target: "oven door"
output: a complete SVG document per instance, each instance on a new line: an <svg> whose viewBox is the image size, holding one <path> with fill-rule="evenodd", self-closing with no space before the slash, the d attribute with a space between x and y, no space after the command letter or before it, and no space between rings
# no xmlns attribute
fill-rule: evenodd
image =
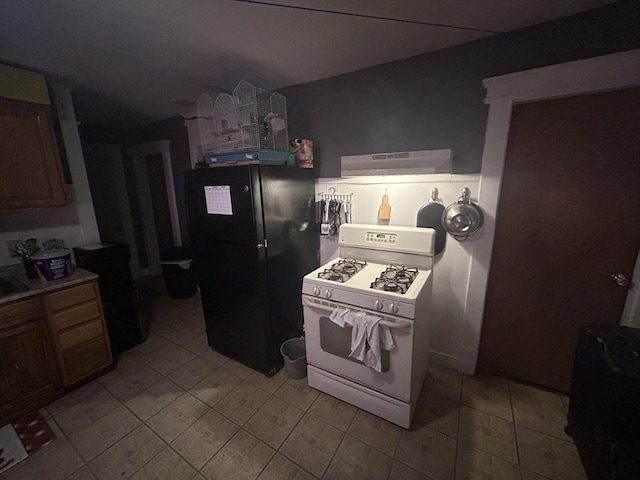
<svg viewBox="0 0 640 480"><path fill-rule="evenodd" d="M390 351L382 350L382 371L378 372L359 361L349 357L352 328L348 326L343 328L331 321L329 316L338 307L350 307L347 305L334 303L303 295L302 300L304 311L304 318L307 360L309 364L356 382L403 401L409 402L411 398L411 383L413 336L413 321L380 315L391 330L396 347ZM368 312L378 316L376 312Z"/></svg>

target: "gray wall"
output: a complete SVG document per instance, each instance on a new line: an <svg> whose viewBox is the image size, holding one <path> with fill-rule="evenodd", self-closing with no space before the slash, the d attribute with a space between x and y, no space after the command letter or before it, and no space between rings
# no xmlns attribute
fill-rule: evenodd
<svg viewBox="0 0 640 480"><path fill-rule="evenodd" d="M543 66L587 58L640 47L640 1L625 1L570 17L438 51L328 79L286 88L280 91L287 97L290 138L310 138L314 140L314 159L321 177L340 177L340 157L344 155L426 149L452 148L454 173L474 173L480 171L487 110L483 102L485 92L481 84L482 79Z"/></svg>

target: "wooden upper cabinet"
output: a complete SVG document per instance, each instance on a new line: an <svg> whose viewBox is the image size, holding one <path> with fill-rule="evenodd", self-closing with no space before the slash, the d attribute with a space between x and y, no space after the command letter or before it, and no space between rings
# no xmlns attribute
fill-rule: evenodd
<svg viewBox="0 0 640 480"><path fill-rule="evenodd" d="M50 107L46 105L27 102L0 97L0 182L0 210L43 208L48 207L58 207L66 205L66 196L61 165L51 118Z"/></svg>

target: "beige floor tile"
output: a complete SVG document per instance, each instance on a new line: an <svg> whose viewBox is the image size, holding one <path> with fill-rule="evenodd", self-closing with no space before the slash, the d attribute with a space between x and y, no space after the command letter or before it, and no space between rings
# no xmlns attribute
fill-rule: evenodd
<svg viewBox="0 0 640 480"><path fill-rule="evenodd" d="M425 476L419 473L398 461L394 461L388 480L430 480Z"/></svg>
<svg viewBox="0 0 640 480"><path fill-rule="evenodd" d="M168 340L182 346L193 339L203 337L205 333L203 329L196 326L184 320L180 325L174 325L173 328L165 333L159 331L159 334Z"/></svg>
<svg viewBox="0 0 640 480"><path fill-rule="evenodd" d="M183 344L182 345L184 348L192 352L197 355L201 355L210 350L210 346L208 345L208 341L206 335L202 335L202 336L194 338Z"/></svg>
<svg viewBox="0 0 640 480"><path fill-rule="evenodd" d="M417 430L411 431L403 430L396 453L396 459L434 480L449 480L453 479L456 450L456 440L441 433L423 426Z"/></svg>
<svg viewBox="0 0 640 480"><path fill-rule="evenodd" d="M514 464L518 463L514 424L498 417L464 406L461 409L459 431L459 440L467 443L476 448Z"/></svg>
<svg viewBox="0 0 640 480"><path fill-rule="evenodd" d="M201 417L171 443L172 447L179 453L197 469L201 469L222 447L240 428L217 412L210 410Z"/></svg>
<svg viewBox="0 0 640 480"><path fill-rule="evenodd" d="M486 479L488 478L496 480L520 480L519 466L498 458L475 448L459 440L456 466L456 480L467 480Z"/></svg>
<svg viewBox="0 0 640 480"><path fill-rule="evenodd" d="M425 378L422 391L426 394L437 394L448 398L459 403L462 387L462 376L459 372L436 365L430 365Z"/></svg>
<svg viewBox="0 0 640 480"><path fill-rule="evenodd" d="M175 346L174 348L161 355L156 357L149 362L148 365L161 374L166 376L190 361L197 357L195 354L179 346Z"/></svg>
<svg viewBox="0 0 640 480"><path fill-rule="evenodd" d="M505 390L509 390L509 385L510 383L508 379L501 377L489 372L479 369L478 369L474 375L470 377L468 376L463 376L463 378L471 378L476 381L477 381L496 387L501 388Z"/></svg>
<svg viewBox="0 0 640 480"><path fill-rule="evenodd" d="M558 404L539 400L534 398L513 393L512 399L515 422L528 428L551 435L565 441L572 442L572 439L564 432L564 428L567 424L567 413L561 402Z"/></svg>
<svg viewBox="0 0 640 480"><path fill-rule="evenodd" d="M221 366L231 359L210 348L208 348L204 353L200 354L200 358L201 357L217 366Z"/></svg>
<svg viewBox="0 0 640 480"><path fill-rule="evenodd" d="M397 447L401 433L401 428L381 418L364 411L358 410L348 430L349 434L357 438L366 444L371 446L390 456L393 456Z"/></svg>
<svg viewBox="0 0 640 480"><path fill-rule="evenodd" d="M548 480L544 477L540 475L530 471L523 469L521 469L521 480Z"/></svg>
<svg viewBox="0 0 640 480"><path fill-rule="evenodd" d="M49 414L53 416L57 416L80 401L85 399L103 389L100 383L93 381L69 393L49 404L46 408Z"/></svg>
<svg viewBox="0 0 640 480"><path fill-rule="evenodd" d="M357 408L332 396L322 393L321 392L308 410L308 413L343 431L347 430L356 413Z"/></svg>
<svg viewBox="0 0 640 480"><path fill-rule="evenodd" d="M245 384L240 384L225 397L215 404L215 409L239 425L244 425L258 410L267 400L270 396L268 393L254 386Z"/></svg>
<svg viewBox="0 0 640 480"><path fill-rule="evenodd" d="M2 480L62 480L67 478L83 466L84 462L67 440L62 439L41 455L30 457L25 460L23 466L19 465L3 473Z"/></svg>
<svg viewBox="0 0 640 480"><path fill-rule="evenodd" d="M525 469L551 479L584 480L586 476L578 455L576 448L573 444L516 424L516 432L518 444L520 465Z"/></svg>
<svg viewBox="0 0 640 480"><path fill-rule="evenodd" d="M475 380L471 377L465 377L463 381L462 399L462 403L468 406L502 418L509 421L513 421L510 395L508 390Z"/></svg>
<svg viewBox="0 0 640 480"><path fill-rule="evenodd" d="M146 426L142 425L112 446L88 464L99 480L114 480L118 479L125 480L129 478L160 452L164 448L165 444L155 435Z"/></svg>
<svg viewBox="0 0 640 480"><path fill-rule="evenodd" d="M289 379L276 391L275 396L305 411L308 409L315 400L320 392L308 386L306 377L302 379Z"/></svg>
<svg viewBox="0 0 640 480"><path fill-rule="evenodd" d="M148 426L166 442L170 443L197 420L209 410L208 406L188 393L183 394L148 420L145 424Z"/></svg>
<svg viewBox="0 0 640 480"><path fill-rule="evenodd" d="M194 386L208 375L214 371L217 367L204 359L199 357L196 357L170 374L167 378L181 387L187 390Z"/></svg>
<svg viewBox="0 0 640 480"><path fill-rule="evenodd" d="M163 377L157 372L145 364L136 359L135 361L122 368L118 368L114 373L118 374L106 382L101 379L108 391L122 402L125 402L133 398L160 381Z"/></svg>
<svg viewBox="0 0 640 480"><path fill-rule="evenodd" d="M266 391L271 394L274 394L288 378L283 368L272 377L268 377L260 372L254 371L243 381L243 383L252 385Z"/></svg>
<svg viewBox="0 0 640 480"><path fill-rule="evenodd" d="M534 387L511 381L509 381L511 393L529 397L536 400L548 402L557 405L562 405L562 397L558 394L540 389Z"/></svg>
<svg viewBox="0 0 640 480"><path fill-rule="evenodd" d="M278 449L302 417L305 412L275 397L270 397L252 418L244 425L244 429L248 431L272 447Z"/></svg>
<svg viewBox="0 0 640 480"><path fill-rule="evenodd" d="M254 371L248 367L236 361L229 359L220 367L226 370L238 377L245 379L249 377Z"/></svg>
<svg viewBox="0 0 640 480"><path fill-rule="evenodd" d="M175 348L175 344L158 335L153 334L148 337L146 341L130 350L131 354L135 356L139 360L145 363L148 363L158 356L162 355Z"/></svg>
<svg viewBox="0 0 640 480"><path fill-rule="evenodd" d="M190 480L197 472L186 462L177 455L174 451L169 448L165 448L155 457L133 476L133 480Z"/></svg>
<svg viewBox="0 0 640 480"><path fill-rule="evenodd" d="M55 420L62 429L66 435L73 435L102 417L116 408L120 405L117 399L106 390L102 388L76 403L72 406L54 417Z"/></svg>
<svg viewBox="0 0 640 480"><path fill-rule="evenodd" d="M223 369L218 368L191 388L189 392L196 397L210 406L214 406L219 401L227 395L243 381L238 377Z"/></svg>
<svg viewBox="0 0 640 480"><path fill-rule="evenodd" d="M84 466L66 479L67 480L96 480L96 478L86 465Z"/></svg>
<svg viewBox="0 0 640 480"><path fill-rule="evenodd" d="M167 379L163 379L124 404L130 409L140 418L144 421L146 421L177 398L183 393L182 389Z"/></svg>
<svg viewBox="0 0 640 480"><path fill-rule="evenodd" d="M258 480L313 480L314 477L292 462L285 457L277 453L276 453L269 463L258 478Z"/></svg>
<svg viewBox="0 0 640 480"><path fill-rule="evenodd" d="M327 480L386 480L391 468L393 461L391 457L387 456L350 436L346 435L336 452L323 478Z"/></svg>
<svg viewBox="0 0 640 480"><path fill-rule="evenodd" d="M424 393L420 398L414 414L412 425L415 428L426 426L451 437L456 438L458 434L458 423L460 407L459 403L448 398L434 393L430 394Z"/></svg>
<svg viewBox="0 0 640 480"><path fill-rule="evenodd" d="M344 434L339 430L314 417L307 414L301 420L280 448L280 452L317 477L321 477L328 466Z"/></svg>
<svg viewBox="0 0 640 480"><path fill-rule="evenodd" d="M90 425L76 433L71 435L70 439L85 461L89 461L101 453L113 444L128 434L140 425L140 420L127 409L120 404L118 407Z"/></svg>
<svg viewBox="0 0 640 480"><path fill-rule="evenodd" d="M275 454L275 450L265 444L255 437L244 431L240 430L201 470L203 475L211 480L222 480L241 479L252 480L258 477L261 472Z"/></svg>

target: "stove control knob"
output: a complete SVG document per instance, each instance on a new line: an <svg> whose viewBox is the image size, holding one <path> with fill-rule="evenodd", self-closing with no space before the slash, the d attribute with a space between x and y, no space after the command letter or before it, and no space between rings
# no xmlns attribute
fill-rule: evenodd
<svg viewBox="0 0 640 480"><path fill-rule="evenodd" d="M389 303L388 309L390 313L395 314L398 312L398 307L396 304L392 303L390 305Z"/></svg>
<svg viewBox="0 0 640 480"><path fill-rule="evenodd" d="M325 297L328 299L332 297L332 293L331 291L327 289L325 292Z"/></svg>
<svg viewBox="0 0 640 480"><path fill-rule="evenodd" d="M374 308L377 310L382 310L383 306L383 303L379 300L375 300L374 304Z"/></svg>
<svg viewBox="0 0 640 480"><path fill-rule="evenodd" d="M314 296L319 296L321 292L319 288L320 287L315 287L314 286L313 291Z"/></svg>

